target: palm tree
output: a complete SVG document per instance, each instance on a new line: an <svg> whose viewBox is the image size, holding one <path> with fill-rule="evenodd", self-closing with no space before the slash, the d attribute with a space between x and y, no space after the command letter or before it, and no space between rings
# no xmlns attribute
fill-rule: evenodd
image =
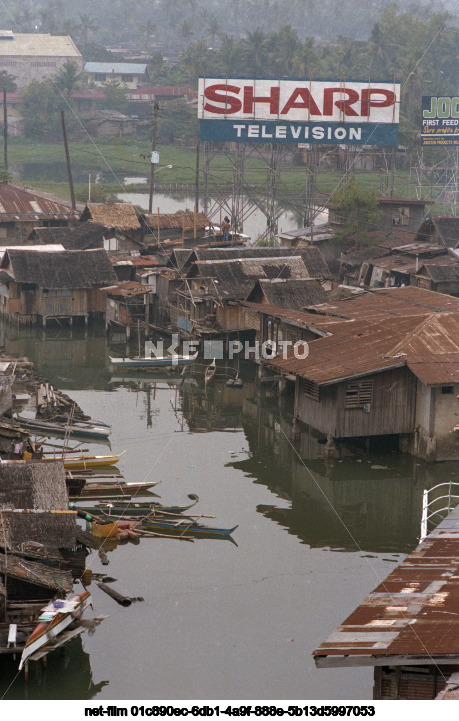
<svg viewBox="0 0 459 721"><path fill-rule="evenodd" d="M89 36L98 31L99 27L95 18L94 18L89 14L79 14L80 22L78 25L78 29L80 33L81 39L84 44L88 43Z"/></svg>
<svg viewBox="0 0 459 721"><path fill-rule="evenodd" d="M268 37L261 28L256 28L253 32L248 32L246 38L243 39L241 45L241 54L247 67L248 74L257 77L265 73L269 57L269 47L270 43Z"/></svg>
<svg viewBox="0 0 459 721"><path fill-rule="evenodd" d="M220 33L221 29L217 19L214 15L211 15L208 21L207 26L207 34L209 35L212 42L212 48L215 44L215 40Z"/></svg>
<svg viewBox="0 0 459 721"><path fill-rule="evenodd" d="M185 44L189 45L193 32L192 26L190 22L186 20L184 20L180 28L180 34L182 41L182 51Z"/></svg>
<svg viewBox="0 0 459 721"><path fill-rule="evenodd" d="M279 31L271 36L271 44L274 49L273 56L273 65L278 75L293 75L296 54L301 46L297 31L293 29L290 25L284 25L280 27Z"/></svg>
<svg viewBox="0 0 459 721"><path fill-rule="evenodd" d="M77 66L73 61L67 60L65 64L60 69L55 79L57 87L61 90L66 97L69 98L72 92L78 84L80 72Z"/></svg>
<svg viewBox="0 0 459 721"><path fill-rule="evenodd" d="M225 34L222 39L222 43L218 52L218 61L224 76L229 77L236 73L237 71L240 58L240 49L238 44L234 40L234 38Z"/></svg>

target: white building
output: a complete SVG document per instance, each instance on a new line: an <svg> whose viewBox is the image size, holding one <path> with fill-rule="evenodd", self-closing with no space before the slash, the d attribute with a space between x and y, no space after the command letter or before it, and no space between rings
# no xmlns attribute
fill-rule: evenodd
<svg viewBox="0 0 459 721"><path fill-rule="evenodd" d="M67 61L73 61L81 72L84 64L82 56L70 36L53 36L49 34L23 34L10 31L0 30L0 69L14 77L18 90L24 89L32 80L41 81L56 74Z"/></svg>

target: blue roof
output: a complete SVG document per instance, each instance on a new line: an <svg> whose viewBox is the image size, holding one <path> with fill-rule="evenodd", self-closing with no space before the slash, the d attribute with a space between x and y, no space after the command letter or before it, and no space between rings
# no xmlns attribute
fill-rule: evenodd
<svg viewBox="0 0 459 721"><path fill-rule="evenodd" d="M87 62L85 65L85 71L90 73L121 74L145 74L147 66L146 64L130 63L118 63L96 62Z"/></svg>

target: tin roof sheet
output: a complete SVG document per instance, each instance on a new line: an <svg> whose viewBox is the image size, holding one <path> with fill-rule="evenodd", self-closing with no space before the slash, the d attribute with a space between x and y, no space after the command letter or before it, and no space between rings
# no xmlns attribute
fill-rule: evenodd
<svg viewBox="0 0 459 721"><path fill-rule="evenodd" d="M363 602L313 653L317 666L374 665L403 665L415 663L435 664L439 661L458 664L459 658L459 619L457 612L459 601L459 506L396 568L373 591Z"/></svg>
<svg viewBox="0 0 459 721"><path fill-rule="evenodd" d="M41 221L55 219L64 220L73 219L77 219L79 214L66 205L29 190L24 189L12 184L0 185L0 222L4 221L25 220L37 220Z"/></svg>

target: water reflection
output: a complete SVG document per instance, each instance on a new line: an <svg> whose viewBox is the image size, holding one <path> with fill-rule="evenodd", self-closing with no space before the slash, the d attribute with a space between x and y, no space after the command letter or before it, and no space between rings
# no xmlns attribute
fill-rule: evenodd
<svg viewBox="0 0 459 721"><path fill-rule="evenodd" d="M8 327L2 329L0 339L8 353L31 358L39 373L62 390L68 389L84 410L113 424L114 451L128 450L120 465L126 480L163 480L159 490L164 502L178 502L191 490L200 494L203 510L216 515L215 526L226 527L240 523L237 534L238 552L229 544L185 544L164 540L119 548L110 557L111 571L147 600L136 616L123 615L122 639L129 645L135 636L139 657L148 666L152 646L143 641L151 636L168 655L168 665L158 670L163 687L152 689L150 676L104 666L118 646L119 618L102 623L94 639L83 638L84 647L94 650L93 665L101 663L100 676L109 676L111 685L106 695L161 693L173 699L175 679L186 679L187 661L181 645L184 634L197 660L195 667L205 669L216 639L247 639L247 648L238 640L237 664L229 652L224 661L224 678L231 680L232 692L264 696L266 674L274 694L284 694L287 687L274 686L283 670L277 665L279 642L260 672L252 654L258 645L271 643L266 624L288 599L288 610L278 624L310 629L304 641L313 649L343 617L342 599L345 594L349 613L371 588L372 579L361 555L394 554L409 552L419 538L423 489L445 480L459 480L457 464L427 464L397 453L369 454L356 449L331 463L324 460L320 433L304 432L299 442L292 443L292 398L278 398L255 384L256 366L240 364L241 389L225 385L231 370L219 367L220 375L205 388L200 366L184 377L180 375L112 372L107 356L117 354L101 329L49 329L45 332ZM104 696L104 683L93 683L88 655L79 639L64 650L69 656L63 685L60 655L50 655L48 674L31 672L29 698L90 698L97 694ZM304 644L295 659L293 644L281 648L282 664L299 670L286 681L312 699L314 672L304 667ZM210 697L221 696L221 676L212 680L210 670L204 678L190 677L181 692L191 699L194 688L207 688ZM2 685L5 689L16 674L17 664L2 661ZM265 590L256 582L262 567L264 580L281 576L288 589L272 580ZM7 698L25 698L26 691L20 678ZM348 691L352 698L366 698L360 681ZM98 612L114 613L109 600L98 598ZM180 624L171 609L172 597L180 610ZM335 686L321 689L334 699ZM346 673L336 675L347 689ZM223 604L229 604L213 618L212 613ZM314 549L339 551L344 554L322 553ZM213 631L208 630L209 617L213 619ZM138 628L148 629L139 639ZM284 573L289 568L292 584ZM154 555L160 549L159 563Z"/></svg>
<svg viewBox="0 0 459 721"><path fill-rule="evenodd" d="M41 661L30 664L29 682L25 684L22 675L16 679L18 661L9 656L2 660L2 670L0 682L0 697L6 700L55 700L92 699L96 697L104 687L108 685L110 681L106 680L94 683L89 654L84 651L81 636L77 636L64 646L48 655L46 669Z"/></svg>

